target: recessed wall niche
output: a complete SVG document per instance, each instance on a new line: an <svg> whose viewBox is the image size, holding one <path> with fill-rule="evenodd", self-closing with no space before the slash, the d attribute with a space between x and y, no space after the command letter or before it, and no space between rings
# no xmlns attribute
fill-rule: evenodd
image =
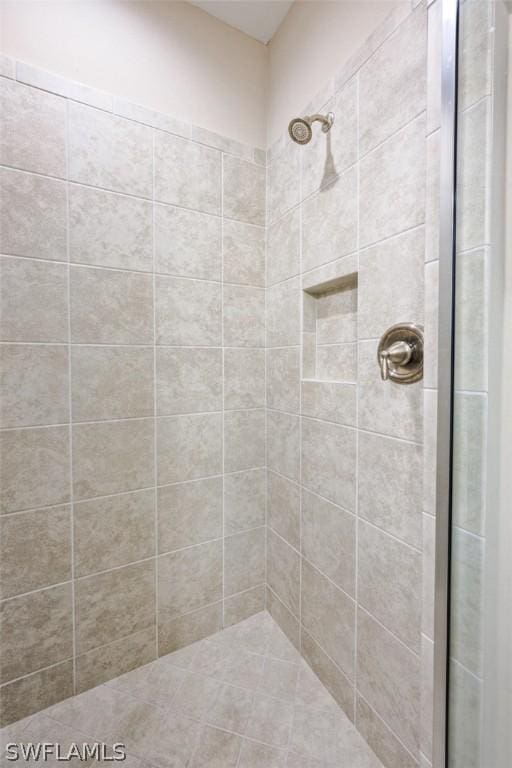
<svg viewBox="0 0 512 768"><path fill-rule="evenodd" d="M307 380L349 382L357 382L357 306L358 280L357 271L346 274L339 274L325 281L303 287L303 378Z"/></svg>

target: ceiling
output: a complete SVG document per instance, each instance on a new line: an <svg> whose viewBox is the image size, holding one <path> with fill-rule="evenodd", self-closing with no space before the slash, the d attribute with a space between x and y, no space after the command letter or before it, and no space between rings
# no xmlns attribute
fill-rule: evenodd
<svg viewBox="0 0 512 768"><path fill-rule="evenodd" d="M292 5L293 0L189 0L189 2L229 25L266 44L270 41Z"/></svg>

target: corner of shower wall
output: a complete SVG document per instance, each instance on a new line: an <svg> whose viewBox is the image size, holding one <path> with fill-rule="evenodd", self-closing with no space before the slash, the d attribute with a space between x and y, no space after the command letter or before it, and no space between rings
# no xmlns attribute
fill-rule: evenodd
<svg viewBox="0 0 512 768"><path fill-rule="evenodd" d="M428 628L430 589L429 551L433 529L432 478L435 466L431 433L423 435L424 419L430 430L435 414L437 195L440 69L439 32L434 23L441 0L427 7L425 3L399 7L303 112L335 112L335 123L327 135L315 132L311 143L299 148L284 134L268 152L267 233L267 608L360 731L386 767L429 764L432 631ZM426 325L425 381L405 387L381 382L377 362L377 340L391 324L410 321ZM332 365L327 367L319 347L319 320ZM332 288L351 288L345 295L326 301Z"/></svg>
<svg viewBox="0 0 512 768"><path fill-rule="evenodd" d="M44 71L1 57L0 80L3 127L0 153L1 215L1 357L3 395L0 407L1 493L0 580L1 724L10 723L214 632L265 607L265 153Z"/></svg>

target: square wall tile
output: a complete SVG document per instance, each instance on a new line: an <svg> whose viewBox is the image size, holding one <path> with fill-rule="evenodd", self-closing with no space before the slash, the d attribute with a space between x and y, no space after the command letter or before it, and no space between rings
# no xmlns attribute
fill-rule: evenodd
<svg viewBox="0 0 512 768"><path fill-rule="evenodd" d="M356 383L357 377L357 345L354 343L344 343L342 344L331 344L323 345L317 344L316 349L316 376L321 380L331 381L350 382Z"/></svg>
<svg viewBox="0 0 512 768"><path fill-rule="evenodd" d="M360 165L360 243L363 247L424 223L425 219L425 176L426 158L425 135L425 116L420 116L365 157Z"/></svg>
<svg viewBox="0 0 512 768"><path fill-rule="evenodd" d="M200 480L159 487L157 491L158 505L158 539L159 553L163 553L222 537L222 477Z"/></svg>
<svg viewBox="0 0 512 768"><path fill-rule="evenodd" d="M0 599L24 593L69 580L71 576L71 512L68 504L24 513L4 516L0 517ZM41 547L41 541L45 541L45 546Z"/></svg>
<svg viewBox="0 0 512 768"><path fill-rule="evenodd" d="M267 404L269 408L295 413L299 413L300 403L300 347L291 347L289 348L276 348L267 350Z"/></svg>
<svg viewBox="0 0 512 768"><path fill-rule="evenodd" d="M69 184L69 235L70 261L79 263L141 271L151 271L153 266L152 235L152 204L148 201L91 188Z"/></svg>
<svg viewBox="0 0 512 768"><path fill-rule="evenodd" d="M463 251L483 245L487 242L489 224L488 219L490 208L489 198L490 192L486 169L490 161L489 157L491 149L490 131L491 115L490 97L486 97L463 113L459 118L458 131L457 208L457 228L456 237L458 250Z"/></svg>
<svg viewBox="0 0 512 768"><path fill-rule="evenodd" d="M270 589L267 580L266 599L266 609L280 628L295 649L300 650L300 627L299 622L295 616L288 609L277 595L277 594ZM269 562L267 558L267 568Z"/></svg>
<svg viewBox="0 0 512 768"><path fill-rule="evenodd" d="M69 660L19 679L3 686L0 704L0 726L8 725L29 716L73 695L73 662Z"/></svg>
<svg viewBox="0 0 512 768"><path fill-rule="evenodd" d="M224 413L224 468L226 472L232 472L261 467L265 465L265 411L261 410L233 411Z"/></svg>
<svg viewBox="0 0 512 768"><path fill-rule="evenodd" d="M315 494L302 490L301 551L303 556L352 597L355 593L356 547L356 522L354 516Z"/></svg>
<svg viewBox="0 0 512 768"><path fill-rule="evenodd" d="M353 685L349 679L329 657L315 640L303 629L301 633L301 649L303 657L319 679L350 720L354 720L354 692Z"/></svg>
<svg viewBox="0 0 512 768"><path fill-rule="evenodd" d="M238 594L227 597L224 601L224 626L228 627L265 610L265 584L259 586Z"/></svg>
<svg viewBox="0 0 512 768"><path fill-rule="evenodd" d="M149 348L122 346L117 347L101 346L73 346L71 350L72 372L72 409L74 422L149 416L153 416L153 350Z"/></svg>
<svg viewBox="0 0 512 768"><path fill-rule="evenodd" d="M359 481L358 485L359 495L358 514L378 527L420 549L422 545L422 532L423 486L421 481L422 475L423 452L421 446L365 432L359 432Z"/></svg>
<svg viewBox="0 0 512 768"><path fill-rule="evenodd" d="M267 231L267 280L269 286L297 275L300 271L300 212L297 208L270 226Z"/></svg>
<svg viewBox="0 0 512 768"><path fill-rule="evenodd" d="M69 374L68 351L66 346L16 344L0 345L0 379L2 394L0 401L0 427L18 427L65 423L69 421Z"/></svg>
<svg viewBox="0 0 512 768"><path fill-rule="evenodd" d="M4 601L0 604L2 661L0 668L0 678L3 683L23 676L71 657L73 652L72 630L72 610L71 585L68 583L20 596Z"/></svg>
<svg viewBox="0 0 512 768"><path fill-rule="evenodd" d="M420 5L381 46L361 69L359 78L360 88L359 100L360 110L360 151L364 154L409 122L426 108L427 29L427 12L424 6Z"/></svg>
<svg viewBox="0 0 512 768"><path fill-rule="evenodd" d="M267 313L266 324L267 346L274 347L299 345L300 341L301 315L301 295L299 278L295 278L271 287L267 291Z"/></svg>
<svg viewBox="0 0 512 768"><path fill-rule="evenodd" d="M161 606L158 617L158 638L160 655L170 653L219 631L223 627L222 612L222 600L206 607L182 616L170 618Z"/></svg>
<svg viewBox="0 0 512 768"><path fill-rule="evenodd" d="M385 723L359 694L356 703L356 713L358 729L367 743L384 765L389 764L395 764L401 768L409 768L409 766L416 768L417 764L405 748ZM420 753L420 768L426 768L427 764L422 762Z"/></svg>
<svg viewBox="0 0 512 768"><path fill-rule="evenodd" d="M155 268L157 272L180 276L217 280L221 280L222 260L222 223L219 217L182 209L166 205L155 205Z"/></svg>
<svg viewBox="0 0 512 768"><path fill-rule="evenodd" d="M69 101L69 179L84 184L145 197L152 196L152 140L153 130L149 127L73 101Z"/></svg>
<svg viewBox="0 0 512 768"><path fill-rule="evenodd" d="M223 292L223 310L224 342L225 346L234 346L263 347L265 343L265 289L232 285L225 285Z"/></svg>
<svg viewBox="0 0 512 768"><path fill-rule="evenodd" d="M0 163L6 165L50 176L66 177L66 102L63 98L2 78L0 82L0 111L3 116L2 139L0 145Z"/></svg>
<svg viewBox="0 0 512 768"><path fill-rule="evenodd" d="M453 461L453 523L466 531L483 536L485 532L486 498L487 486L485 472L487 437L488 395L481 393L468 394L456 393L454 400L454 416L457 427L454 434Z"/></svg>
<svg viewBox="0 0 512 768"><path fill-rule="evenodd" d="M261 584L265 581L265 528L261 527L256 529L235 534L226 538L224 544L224 589L226 595L231 595Z"/></svg>
<svg viewBox="0 0 512 768"><path fill-rule="evenodd" d="M256 469L224 475L224 529L225 535L236 533L265 524L266 492L265 469Z"/></svg>
<svg viewBox="0 0 512 768"><path fill-rule="evenodd" d="M70 462L69 431L68 426L12 430L6 430L0 433L0 466L1 510L3 514L25 509L61 504L69 501L70 494L69 481Z"/></svg>
<svg viewBox="0 0 512 768"><path fill-rule="evenodd" d="M159 485L222 474L222 414L206 414L204 415L191 415L162 418L157 419L157 481Z"/></svg>
<svg viewBox="0 0 512 768"><path fill-rule="evenodd" d="M350 169L306 201L303 206L303 218L302 269L305 271L334 260L355 251L357 247L357 174L355 169Z"/></svg>
<svg viewBox="0 0 512 768"><path fill-rule="evenodd" d="M54 264L18 258L0 257L0 301L2 309L0 316L0 338L4 341L66 342L68 337L67 265L63 264Z"/></svg>
<svg viewBox="0 0 512 768"><path fill-rule="evenodd" d="M459 768L478 768L479 758L481 751L483 704L483 683L453 659L450 664L450 679L452 683L450 695L450 705L453 712L451 737L453 764Z"/></svg>
<svg viewBox="0 0 512 768"><path fill-rule="evenodd" d="M274 222L300 202L300 152L302 148L290 141L286 143L285 147L277 156L273 157L268 167L268 207L270 222Z"/></svg>
<svg viewBox="0 0 512 768"><path fill-rule="evenodd" d="M75 583L75 625L77 654L81 654L100 646L147 628L155 624L155 561L151 560L79 579Z"/></svg>
<svg viewBox="0 0 512 768"><path fill-rule="evenodd" d="M300 493L299 486L282 476L269 471L267 481L267 524L293 547L300 551Z"/></svg>
<svg viewBox="0 0 512 768"><path fill-rule="evenodd" d="M158 597L159 609L164 611L167 620L192 611L222 599L222 540L202 544L158 557Z"/></svg>
<svg viewBox="0 0 512 768"><path fill-rule="evenodd" d="M67 203L65 182L41 177L18 171L1 168L0 173L0 249L4 254L63 261L67 261Z"/></svg>
<svg viewBox="0 0 512 768"><path fill-rule="evenodd" d="M157 414L163 416L184 413L218 411L222 409L222 350L202 348L163 348L156 348Z"/></svg>
<svg viewBox="0 0 512 768"><path fill-rule="evenodd" d="M359 258L358 287L358 333L360 339L373 338L380 338L387 328L399 322L413 322L423 325L424 293L424 229L422 227L361 252Z"/></svg>
<svg viewBox="0 0 512 768"><path fill-rule="evenodd" d="M306 418L302 418L302 481L305 487L320 494L349 511L354 511L356 488L355 484L356 468L356 431L346 427L325 422L320 422Z"/></svg>
<svg viewBox="0 0 512 768"><path fill-rule="evenodd" d="M339 589L316 569L303 559L302 564L301 599L301 616L302 622L307 631L316 639L320 646L342 670L350 679L354 679L355 611L355 602Z"/></svg>
<svg viewBox="0 0 512 768"><path fill-rule="evenodd" d="M419 747L420 695L420 658L399 641L365 612L359 608L358 617L358 645L357 670L358 689L364 698L411 752L415 754Z"/></svg>
<svg viewBox="0 0 512 768"><path fill-rule="evenodd" d="M71 267L70 284L71 308L71 339L73 343L106 344L151 344L153 340L153 304L151 276L134 272L125 272L84 267Z"/></svg>
<svg viewBox="0 0 512 768"><path fill-rule="evenodd" d="M234 219L248 223L261 225L265 225L265 169L259 165L228 155L224 155L223 160L223 215L228 218Z"/></svg>
<svg viewBox="0 0 512 768"><path fill-rule="evenodd" d="M454 528L452 538L452 584L453 596L451 626L450 655L471 672L481 678L483 674L484 654L484 579L485 540L460 529Z"/></svg>
<svg viewBox="0 0 512 768"><path fill-rule="evenodd" d="M154 424L152 419L135 419L131 420L76 424L73 428L73 475L74 493L76 499L120 493L126 491L146 488L154 484Z"/></svg>
<svg viewBox="0 0 512 768"><path fill-rule="evenodd" d="M155 554L155 495L153 489L150 489L111 497L76 503L74 507L74 548L75 578L149 558ZM105 546L105 542L115 542L115 547Z"/></svg>
<svg viewBox="0 0 512 768"><path fill-rule="evenodd" d="M217 150L159 131L155 131L155 196L157 200L208 213L221 214L221 153Z"/></svg>
<svg viewBox="0 0 512 768"><path fill-rule="evenodd" d="M333 111L335 115L334 123L327 134L315 128L307 153L303 153L302 176L302 193L303 199L327 184L357 161L357 78L353 76L321 110L324 113Z"/></svg>
<svg viewBox="0 0 512 768"><path fill-rule="evenodd" d="M265 286L265 228L235 221L224 220L223 225L223 278L225 282L251 285L256 286Z"/></svg>
<svg viewBox="0 0 512 768"><path fill-rule="evenodd" d="M487 373L489 348L488 329L489 325L488 286L489 263L491 256L489 249L481 249L468 253L457 255L457 272L456 279L457 303L455 315L455 336L457 342L455 346L455 387L460 390L486 391L488 383Z"/></svg>
<svg viewBox="0 0 512 768"><path fill-rule="evenodd" d="M356 386L352 384L328 381L306 381L302 380L302 414L313 418L326 420L349 426L355 426L356 420L356 405L357 397Z"/></svg>
<svg viewBox="0 0 512 768"><path fill-rule="evenodd" d="M358 601L361 605L416 653L420 652L422 570L422 559L421 552L413 549L366 523L361 522L358 528Z"/></svg>
<svg viewBox="0 0 512 768"><path fill-rule="evenodd" d="M156 343L175 346L220 346L222 338L222 318L221 285L217 283L160 276L156 277Z"/></svg>
<svg viewBox="0 0 512 768"><path fill-rule="evenodd" d="M267 583L270 588L295 617L299 617L300 613L300 556L298 552L287 544L283 539L275 534L272 530L268 530L267 535Z"/></svg>
<svg viewBox="0 0 512 768"><path fill-rule="evenodd" d="M156 655L156 627L153 626L88 652L76 657L76 691L80 693L137 668L148 664L154 660Z"/></svg>
<svg viewBox="0 0 512 768"><path fill-rule="evenodd" d="M300 453L300 416L268 410L266 415L267 425L267 464L269 468L293 480L298 481L299 477Z"/></svg>
<svg viewBox="0 0 512 768"><path fill-rule="evenodd" d="M237 409L261 407L265 406L265 349L224 348L224 408L229 409Z"/></svg>

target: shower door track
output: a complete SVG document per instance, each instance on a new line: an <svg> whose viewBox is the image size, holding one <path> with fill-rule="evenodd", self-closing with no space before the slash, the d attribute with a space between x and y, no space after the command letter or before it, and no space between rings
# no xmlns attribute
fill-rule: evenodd
<svg viewBox="0 0 512 768"><path fill-rule="evenodd" d="M446 768L448 755L448 685L450 590L450 542L452 495L453 421L455 249L456 215L457 94L458 26L459 0L442 0L441 118L440 139L439 285L438 332L438 387L437 416L435 578L434 633L433 757L433 768Z"/></svg>

